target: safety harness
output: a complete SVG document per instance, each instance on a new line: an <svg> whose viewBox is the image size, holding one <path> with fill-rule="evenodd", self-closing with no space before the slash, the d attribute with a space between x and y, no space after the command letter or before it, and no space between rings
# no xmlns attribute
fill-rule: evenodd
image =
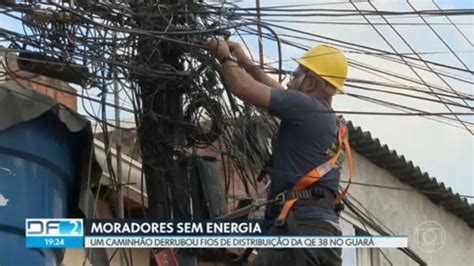
<svg viewBox="0 0 474 266"><path fill-rule="evenodd" d="M291 190L281 192L275 197L283 206L275 222L276 225L280 225L284 224L288 215L292 208L297 202L300 199L309 199L314 198L314 194L312 190L306 188L310 187L318 181L334 168L337 167L337 162L341 157L343 148L344 148L348 158L349 170L349 174L348 183L341 193L336 196L333 203L336 211L342 210L343 206L341 202L348 190L352 180L353 172L353 164L352 155L347 135L347 127L341 116L336 118L338 124L337 141L337 151L329 160L313 169L304 176L295 184Z"/></svg>
<svg viewBox="0 0 474 266"><path fill-rule="evenodd" d="M353 164L352 155L348 139L346 123L342 117L335 117L338 125L337 140L337 149L333 156L326 162L313 169L307 174L300 179L298 183L294 185L292 189L281 192L271 201L277 204L279 203L283 206L275 222L277 226L273 230L280 230L280 234L298 235L296 222L294 216L290 211L299 199L320 199L327 196L326 190L307 189L323 177L331 170L337 166L339 160L341 159L343 146L348 157L349 169L349 174L348 183L341 193L334 198L333 205L337 213L344 208L341 202L348 190L353 177ZM306 253L300 249L295 249L296 255L295 265L300 266L306 265L305 258ZM247 248L243 255L238 258L236 262L244 263L248 258L254 248ZM260 174L257 180L262 181L264 176L268 173L265 169L269 168L272 162L271 157L265 164L264 168ZM286 229L280 227L287 223Z"/></svg>

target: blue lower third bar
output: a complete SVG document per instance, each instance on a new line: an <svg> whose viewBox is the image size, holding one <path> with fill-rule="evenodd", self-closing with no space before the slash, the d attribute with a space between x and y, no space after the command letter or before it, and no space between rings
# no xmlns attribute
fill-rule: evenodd
<svg viewBox="0 0 474 266"><path fill-rule="evenodd" d="M27 236L26 239L26 247L29 248L84 248L84 240L82 236L80 237L37 237Z"/></svg>

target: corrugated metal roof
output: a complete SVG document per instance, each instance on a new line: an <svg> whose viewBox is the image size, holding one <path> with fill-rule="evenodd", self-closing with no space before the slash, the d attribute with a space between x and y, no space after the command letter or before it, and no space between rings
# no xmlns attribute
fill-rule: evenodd
<svg viewBox="0 0 474 266"><path fill-rule="evenodd" d="M439 182L436 178L429 176L429 174L421 171L419 167L414 165L411 161L407 161L403 155L398 155L396 151L390 150L388 146L380 143L378 139L372 137L370 132L365 132L359 127L355 127L352 122L348 122L349 135L352 148L378 166L388 171L400 180L410 185L421 193L427 196L431 201L457 216L463 220L472 228L474 228L474 204L469 204L465 198L461 198L458 193L454 193L450 187L446 187L443 182Z"/></svg>

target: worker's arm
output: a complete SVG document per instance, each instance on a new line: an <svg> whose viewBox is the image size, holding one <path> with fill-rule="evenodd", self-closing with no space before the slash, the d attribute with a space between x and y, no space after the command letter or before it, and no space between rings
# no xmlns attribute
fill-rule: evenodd
<svg viewBox="0 0 474 266"><path fill-rule="evenodd" d="M235 62L228 60L222 64L222 74L224 82L231 92L239 98L246 102L262 108L268 109L270 102L270 92L271 90L269 86L256 80ZM208 43L210 50L218 60L222 62L225 57L230 54L229 47L225 41L217 41L213 40Z"/></svg>
<svg viewBox="0 0 474 266"><path fill-rule="evenodd" d="M239 43L228 41L227 43L229 47L231 54L237 58L240 65L243 66L246 71L256 80L270 87L283 89L284 87L278 82L272 78L267 74L247 56Z"/></svg>

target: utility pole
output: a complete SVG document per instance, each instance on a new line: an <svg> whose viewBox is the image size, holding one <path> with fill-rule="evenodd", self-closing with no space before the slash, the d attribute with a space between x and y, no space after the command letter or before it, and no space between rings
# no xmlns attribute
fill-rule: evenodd
<svg viewBox="0 0 474 266"><path fill-rule="evenodd" d="M120 219L124 219L124 195L123 191L122 168L122 162L121 143L122 139L121 135L120 111L119 107L120 103L118 81L117 72L114 66L113 68L113 86L115 110L115 122L116 130L115 128L116 150L116 175L118 187L116 202L116 216ZM125 249L120 249L120 265L125 266ZM116 31L113 34L114 49L113 56L113 60L116 61L116 55L117 51L116 44Z"/></svg>
<svg viewBox="0 0 474 266"><path fill-rule="evenodd" d="M258 40L259 54L259 60L260 68L262 68L263 70L264 64L264 57L263 44L262 29L260 23L261 23L260 6L260 0L256 0L257 21Z"/></svg>
<svg viewBox="0 0 474 266"><path fill-rule="evenodd" d="M147 217L151 219L164 220L172 220L174 211L172 207L174 202L183 202L190 200L176 197L174 184L179 183L180 179L187 178L187 171L179 165L180 159L175 150L175 146L182 145L185 139L185 130L178 122L183 120L183 113L182 92L178 91L180 81L174 76L145 76L138 73L134 76L140 88L140 94L142 102L142 112L139 123L138 133L143 161L142 165L144 171L148 197L148 208ZM140 36L137 45L137 55L134 62L142 66L145 62L147 68L155 70L162 70L165 64L178 71L182 71L184 66L180 59L182 55L178 45L170 41L161 40L151 36ZM180 22L178 16L173 17L172 12L158 13L168 6L170 11L178 4L178 0L164 0L159 2L159 6L155 1L148 0L137 2L137 14L141 14L136 20L137 26L158 32L173 31L173 26ZM192 256L177 256L180 265L196 265L196 258ZM156 265L152 258L149 265Z"/></svg>

